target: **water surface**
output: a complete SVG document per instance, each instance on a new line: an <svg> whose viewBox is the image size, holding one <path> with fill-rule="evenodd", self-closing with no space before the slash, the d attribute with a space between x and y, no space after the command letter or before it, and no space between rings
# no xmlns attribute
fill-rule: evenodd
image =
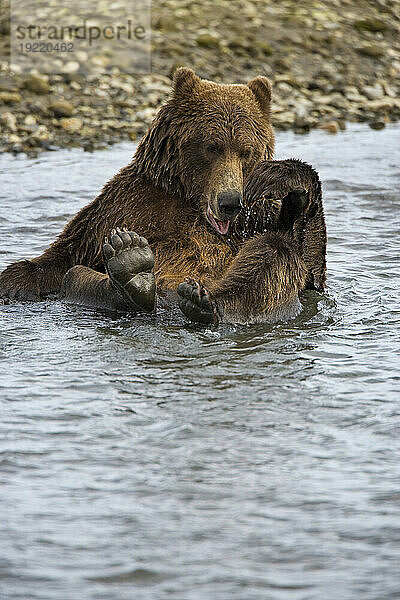
<svg viewBox="0 0 400 600"><path fill-rule="evenodd" d="M156 318L115 316L53 302L0 307L0 515L0 598L16 600L165 600L322 600L393 600L400 597L400 372L400 258L400 127L393 125L377 133L360 124L335 137L316 131L307 136L278 134L278 158L299 157L314 164L323 180L328 231L328 291L323 295L308 293L301 316L287 324L201 328L189 324L178 314L159 313ZM96 196L104 182L131 158L132 145L123 144L93 155L76 150L48 153L35 160L0 156L0 269L14 260L38 255L55 236L70 216Z"/></svg>

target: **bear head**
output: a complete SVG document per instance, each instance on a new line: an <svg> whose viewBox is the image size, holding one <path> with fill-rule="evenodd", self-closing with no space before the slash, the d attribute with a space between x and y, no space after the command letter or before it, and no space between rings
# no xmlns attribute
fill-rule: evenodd
<svg viewBox="0 0 400 600"><path fill-rule="evenodd" d="M260 76L253 79L246 85L238 84L234 85L220 84L201 79L189 68L180 68L175 72L171 97L159 112L149 130L139 145L135 158L139 174L145 176L158 188L171 195L178 195L198 211L215 231L222 235L227 233L230 225L241 210L244 184L258 162L264 158L272 159L274 148L274 134L270 119L271 85L267 78Z"/></svg>

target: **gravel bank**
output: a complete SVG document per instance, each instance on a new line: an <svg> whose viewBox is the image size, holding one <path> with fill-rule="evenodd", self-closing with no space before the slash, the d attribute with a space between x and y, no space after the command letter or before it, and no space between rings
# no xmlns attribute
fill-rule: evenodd
<svg viewBox="0 0 400 600"><path fill-rule="evenodd" d="M346 121L364 121L377 130L400 118L400 3L396 0L333 0L318 2L311 1L203 0L198 2L185 0L155 0L152 4L152 74L136 76L111 64L106 55L89 58L81 54L65 64L64 72L50 76L35 72L25 74L11 71L8 60L8 12L3 10L0 25L0 151L24 152L33 156L44 150L78 146L90 151L126 139L134 140L141 136L169 93L171 75L177 66L185 65L194 68L199 75L221 82L244 82L261 73L270 77L274 85L273 122L277 129L293 129L300 134L318 126L333 134L345 127ZM83 62L89 74L83 72Z"/></svg>

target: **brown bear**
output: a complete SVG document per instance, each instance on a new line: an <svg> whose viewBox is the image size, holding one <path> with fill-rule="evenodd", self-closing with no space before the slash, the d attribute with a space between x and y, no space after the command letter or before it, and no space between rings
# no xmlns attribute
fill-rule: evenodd
<svg viewBox="0 0 400 600"><path fill-rule="evenodd" d="M161 109L139 145L131 163L106 184L98 197L75 216L49 248L39 257L12 264L0 274L0 296L12 300L39 300L56 293L68 301L114 310L153 312L156 304L175 300L189 319L203 323L269 321L290 318L299 312L299 292L305 288L324 289L326 236L319 178L312 168L297 160L273 161L274 135L270 118L271 85L265 77L257 77L245 85L226 85L200 79L191 69L181 68L175 73L172 96Z"/></svg>

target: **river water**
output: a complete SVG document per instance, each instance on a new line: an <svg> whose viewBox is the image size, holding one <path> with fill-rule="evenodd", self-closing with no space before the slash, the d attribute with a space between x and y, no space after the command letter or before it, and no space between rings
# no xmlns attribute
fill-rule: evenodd
<svg viewBox="0 0 400 600"><path fill-rule="evenodd" d="M299 157L315 165L323 181L328 231L328 289L325 295L308 292L301 316L287 324L201 328L189 324L178 314L159 313L156 318L115 316L53 302L0 307L0 516L0 597L9 600L322 600L393 600L400 597L400 142L400 126L392 125L379 132L357 124L335 137L317 130L306 136L278 134L278 158ZM35 256L55 237L69 217L96 195L103 183L131 158L132 145L124 144L90 155L77 150L48 153L35 160L0 156L0 268L19 258Z"/></svg>

